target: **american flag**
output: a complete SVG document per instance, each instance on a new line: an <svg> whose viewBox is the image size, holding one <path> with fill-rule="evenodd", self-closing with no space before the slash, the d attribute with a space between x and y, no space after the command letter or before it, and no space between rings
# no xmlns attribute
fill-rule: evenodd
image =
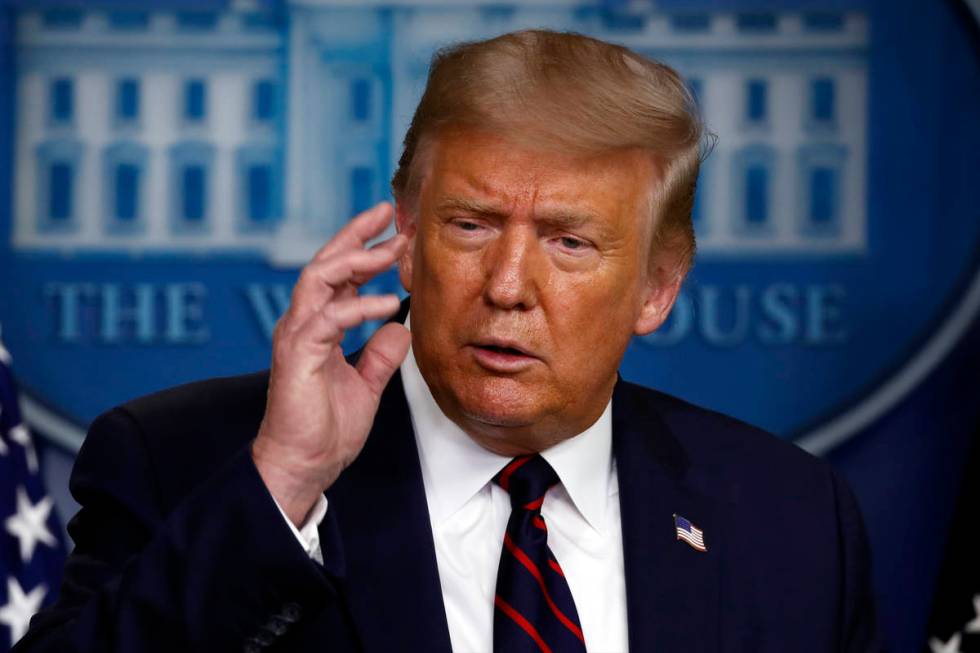
<svg viewBox="0 0 980 653"><path fill-rule="evenodd" d="M674 520L677 540L682 540L698 551L705 552L707 551L704 540L704 532L684 517L674 514Z"/></svg>
<svg viewBox="0 0 980 653"><path fill-rule="evenodd" d="M60 526L53 510L53 501L45 492L39 470L38 457L28 428L22 421L14 382L10 367L10 356L0 341L0 653L6 653L26 632L30 618L42 606L51 602L59 585L65 556Z"/></svg>

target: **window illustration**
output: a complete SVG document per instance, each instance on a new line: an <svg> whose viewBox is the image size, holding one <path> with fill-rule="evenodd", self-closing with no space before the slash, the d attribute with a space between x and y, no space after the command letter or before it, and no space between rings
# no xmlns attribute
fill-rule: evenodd
<svg viewBox="0 0 980 653"><path fill-rule="evenodd" d="M281 198L280 161L281 155L275 147L262 144L244 146L237 152L237 164L240 190L238 204L239 228L244 231L269 229L275 226L281 216Z"/></svg>
<svg viewBox="0 0 980 653"><path fill-rule="evenodd" d="M217 13L210 11L206 11L187 10L177 12L177 22L178 28L188 31L205 31L213 29L217 23Z"/></svg>
<svg viewBox="0 0 980 653"><path fill-rule="evenodd" d="M748 124L755 125L763 124L767 121L768 113L768 87L765 80L757 79L751 79L746 82L745 87L745 119Z"/></svg>
<svg viewBox="0 0 980 653"><path fill-rule="evenodd" d="M132 78L126 78L118 81L116 92L116 108L115 115L117 122L124 123L130 123L138 120L140 111L140 89L139 80Z"/></svg>
<svg viewBox="0 0 980 653"><path fill-rule="evenodd" d="M747 235L765 233L771 228L773 220L772 210L773 176L775 157L774 149L769 146L760 144L746 147L737 153L734 166L735 174L734 180L736 220L735 229Z"/></svg>
<svg viewBox="0 0 980 653"><path fill-rule="evenodd" d="M777 22L775 14L767 12L746 12L740 13L736 16L736 25L739 31L750 32L769 32L776 30Z"/></svg>
<svg viewBox="0 0 980 653"><path fill-rule="evenodd" d="M847 151L843 146L832 144L813 144L801 148L798 157L799 215L800 229L804 235L815 237L831 237L839 235L842 228L842 190L843 170L846 163Z"/></svg>
<svg viewBox="0 0 980 653"><path fill-rule="evenodd" d="M74 87L73 80L68 78L59 78L51 81L50 92L50 114L51 122L56 125L61 125L68 124L73 120L74 108Z"/></svg>
<svg viewBox="0 0 980 653"><path fill-rule="evenodd" d="M117 10L109 12L107 16L109 28L120 31L142 31L148 29L149 25L149 14L147 11L135 10Z"/></svg>
<svg viewBox="0 0 980 653"><path fill-rule="evenodd" d="M252 115L255 120L259 122L267 122L273 120L276 116L276 87L274 81L265 79L254 82L252 93Z"/></svg>
<svg viewBox="0 0 980 653"><path fill-rule="evenodd" d="M703 13L684 12L680 13L672 14L669 19L670 25L675 31L684 32L707 32L710 28L711 22L709 14Z"/></svg>
<svg viewBox="0 0 980 653"><path fill-rule="evenodd" d="M107 228L110 233L131 233L142 228L144 207L143 188L147 156L145 147L136 143L122 142L107 148L104 155L105 205L107 220Z"/></svg>
<svg viewBox="0 0 980 653"><path fill-rule="evenodd" d="M370 80L363 78L356 78L350 81L350 99L351 97L350 112L351 118L356 122L366 122L371 116L371 94L372 92Z"/></svg>
<svg viewBox="0 0 980 653"><path fill-rule="evenodd" d="M834 79L822 77L812 80L810 92L810 119L814 124L825 125L834 123L836 118L835 104L836 94Z"/></svg>
<svg viewBox="0 0 980 653"><path fill-rule="evenodd" d="M83 12L79 9L73 8L57 8L45 10L42 14L42 23L46 28L54 30L70 30L79 28L81 26L84 16Z"/></svg>
<svg viewBox="0 0 980 653"><path fill-rule="evenodd" d="M176 231L190 231L203 230L208 227L210 198L209 187L214 154L212 145L202 142L186 142L173 147L171 154L171 190L172 224Z"/></svg>
<svg viewBox="0 0 980 653"><path fill-rule="evenodd" d="M350 183L351 213L353 215L365 210L374 204L373 171L370 167L358 166L351 169L350 176Z"/></svg>
<svg viewBox="0 0 980 653"><path fill-rule="evenodd" d="M38 229L43 232L61 232L74 230L78 222L78 200L77 195L79 191L78 176L82 152L81 144L73 140L59 140L42 144L37 151L37 166L38 180L37 193Z"/></svg>
<svg viewBox="0 0 980 653"><path fill-rule="evenodd" d="M205 120L207 109L207 88L203 79L192 79L185 82L184 93L184 108L183 115L185 120L189 122L197 122Z"/></svg>

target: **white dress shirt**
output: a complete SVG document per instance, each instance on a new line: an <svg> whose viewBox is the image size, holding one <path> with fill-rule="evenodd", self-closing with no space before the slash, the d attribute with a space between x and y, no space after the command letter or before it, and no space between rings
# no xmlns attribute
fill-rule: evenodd
<svg viewBox="0 0 980 653"><path fill-rule="evenodd" d="M453 653L488 653L492 650L495 583L504 534L511 511L509 494L491 481L494 475L511 460L482 448L441 412L424 380L410 350L400 370L416 438ZM548 528L548 545L563 570L574 598L588 653L626 653L628 646L625 578L616 465L612 455L611 403L588 430L541 453L556 472L561 482L547 493L541 511ZM290 526L308 554L322 562L317 529L327 509L326 499L322 497L300 529Z"/></svg>

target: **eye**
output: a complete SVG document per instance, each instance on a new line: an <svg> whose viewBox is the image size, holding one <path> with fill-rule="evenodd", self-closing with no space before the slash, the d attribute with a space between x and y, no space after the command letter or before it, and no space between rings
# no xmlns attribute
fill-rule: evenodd
<svg viewBox="0 0 980 653"><path fill-rule="evenodd" d="M574 237L564 236L559 239L562 246L567 249L574 251L584 249L589 245L586 241Z"/></svg>
<svg viewBox="0 0 980 653"><path fill-rule="evenodd" d="M562 252L567 255L583 256L595 248L593 243L586 239L571 235L557 235L552 241L558 248Z"/></svg>
<svg viewBox="0 0 980 653"><path fill-rule="evenodd" d="M472 220L460 219L452 220L452 224L458 229L465 232L476 232L482 229L482 225Z"/></svg>

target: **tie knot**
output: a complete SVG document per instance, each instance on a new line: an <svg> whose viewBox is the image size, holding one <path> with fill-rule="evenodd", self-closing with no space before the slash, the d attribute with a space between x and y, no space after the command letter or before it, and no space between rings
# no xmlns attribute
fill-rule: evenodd
<svg viewBox="0 0 980 653"><path fill-rule="evenodd" d="M522 508L534 511L539 511L547 490L559 482L559 478L557 474L547 461L539 455L525 456L516 457L495 476L493 480L510 494L512 509Z"/></svg>

